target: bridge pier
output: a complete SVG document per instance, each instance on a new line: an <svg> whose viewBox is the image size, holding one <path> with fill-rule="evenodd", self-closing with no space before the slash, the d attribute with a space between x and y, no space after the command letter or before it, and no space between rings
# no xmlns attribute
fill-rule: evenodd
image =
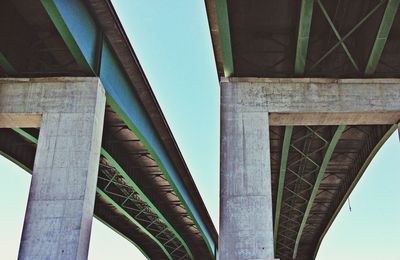
<svg viewBox="0 0 400 260"><path fill-rule="evenodd" d="M269 139L269 126L306 125L393 125L398 123L400 119L400 81L396 79L285 79L253 78L230 78L221 80L221 154L220 177L220 259L274 259L274 251L272 213L270 156Z"/></svg>
<svg viewBox="0 0 400 260"><path fill-rule="evenodd" d="M271 186L269 131L268 112L247 112L239 107L232 105L231 99L223 87L222 91L221 136L221 164L220 187L220 260L235 259L274 259Z"/></svg>
<svg viewBox="0 0 400 260"><path fill-rule="evenodd" d="M0 79L0 127L39 127L40 123L40 130L23 230L19 252L19 259L87 259L96 189L98 166L105 109L105 92L98 78L52 78L50 79Z"/></svg>

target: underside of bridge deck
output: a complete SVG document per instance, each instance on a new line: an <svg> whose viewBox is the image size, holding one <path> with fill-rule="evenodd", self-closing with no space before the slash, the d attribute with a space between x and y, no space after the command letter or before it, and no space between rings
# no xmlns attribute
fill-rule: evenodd
<svg viewBox="0 0 400 260"><path fill-rule="evenodd" d="M234 186L235 196L239 194L235 189L249 185L251 173L261 170L267 175L271 174L272 186L272 209L266 208L272 212L274 224L273 234L275 257L282 259L311 259L315 257L323 237L372 158L391 133L397 129L400 118L398 78L400 74L400 23L399 0L349 0L253 1L205 0L218 74L221 78L221 145L234 141L235 145L221 146L221 179L226 181L221 189L230 189L233 181L239 182ZM247 158L250 145L264 153L265 147L258 143L253 143L252 134L261 135L259 124L260 120L269 125L271 173L263 160ZM270 232L269 227L256 227L258 220L245 226L226 219L221 219L220 239L225 239L223 231L233 227L242 238L248 230L256 237L263 232ZM237 244L242 247L236 252L240 258L263 256L268 248L263 241L241 243L238 239ZM362 82L362 78L368 78L366 88L356 90L355 85L342 88L339 82ZM397 90L381 89L385 83L375 78L392 78ZM243 167L230 167L222 162L243 157ZM395 96L397 100L392 100L396 108L390 112L384 108L386 97ZM232 219L244 219L246 210L229 211ZM269 114L269 119L246 121L262 111ZM221 191L222 215L230 201ZM220 252L232 250L231 244L221 241ZM362 98L365 102L362 109L356 105ZM234 179L233 175L244 175L243 180ZM227 147L238 149L235 153L227 151ZM312 82L306 87L302 87L303 82ZM249 204L247 212L254 212ZM260 184L254 181L255 188ZM376 95L377 90L383 95ZM363 97L356 98L360 93Z"/></svg>
<svg viewBox="0 0 400 260"><path fill-rule="evenodd" d="M0 37L0 78L26 78L81 77L99 77L106 91L107 104L95 209L96 217L137 245L148 257L156 259L170 258L177 259L193 258L206 259L213 258L217 249L217 234L203 202L180 152L144 73L110 0L73 0L69 1L49 0L34 1L16 0L0 1L0 33L8 37ZM33 161L39 129L0 129L2 153L29 171L33 166Z"/></svg>
<svg viewBox="0 0 400 260"><path fill-rule="evenodd" d="M400 15L398 11L399 0L311 0L293 1L289 0L273 1L256 0L252 1L222 1L206 0L207 10L219 76L252 77L320 77L345 78L378 77L398 77L400 73L399 65L400 55Z"/></svg>
<svg viewBox="0 0 400 260"><path fill-rule="evenodd" d="M95 214L98 219L134 243L144 254L152 259L188 259L192 257L203 259L210 258L208 250L199 231L177 195L147 148L114 111L108 105L106 111L105 124L97 185L97 190L95 206ZM36 152L36 145L40 130L36 128L12 129L0 128L0 153L30 172L33 168L33 164Z"/></svg>
<svg viewBox="0 0 400 260"><path fill-rule="evenodd" d="M315 256L322 239L351 191L366 168L374 155L384 142L396 128L390 125L354 125L341 128L337 126L302 126L270 127L272 191L275 213L275 230L276 256L281 259L292 259L295 251L297 255L296 259L313 259ZM333 142L338 142L334 148L329 149L329 145ZM326 163L327 155L331 159ZM277 196L282 196L278 201ZM321 168L323 172L320 176Z"/></svg>

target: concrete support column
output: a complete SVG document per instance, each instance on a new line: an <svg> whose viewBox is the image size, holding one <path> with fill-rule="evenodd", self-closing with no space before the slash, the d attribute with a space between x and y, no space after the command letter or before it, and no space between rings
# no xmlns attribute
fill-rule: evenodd
<svg viewBox="0 0 400 260"><path fill-rule="evenodd" d="M12 118L23 112L26 117L24 124L36 124L37 120L29 120L30 114L34 118L41 114L41 124L28 201L18 259L87 259L93 213L97 180L98 166L105 109L105 92L99 80L95 78L53 78L51 79L5 80L0 83L0 112Z"/></svg>
<svg viewBox="0 0 400 260"><path fill-rule="evenodd" d="M254 112L248 112L246 107L235 105L241 97L236 91L222 84L221 89L222 100L221 105L221 150L220 183L220 255L219 259L223 260L240 259L274 259L274 254L271 185L270 154L268 111Z"/></svg>

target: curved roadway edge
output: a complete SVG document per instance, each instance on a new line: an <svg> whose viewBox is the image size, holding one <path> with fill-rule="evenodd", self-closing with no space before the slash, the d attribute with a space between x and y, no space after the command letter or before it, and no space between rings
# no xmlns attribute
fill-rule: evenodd
<svg viewBox="0 0 400 260"><path fill-rule="evenodd" d="M181 236L180 235L172 226L167 220L143 192L134 182L118 163L116 161L104 148L101 148L101 153L116 170L129 184L133 189L136 193L137 192L141 199L146 202L146 203L151 209L158 217L178 239L184 247L186 251L192 260L194 258L192 253L188 246Z"/></svg>
<svg viewBox="0 0 400 260"><path fill-rule="evenodd" d="M124 121L146 146L160 167L182 202L201 233L211 255L216 255L217 241L217 233L205 206L198 191L167 123L163 115L144 73L112 5L109 0L85 0L86 4L78 0L65 1L57 0L41 0L44 7L75 59L88 74L99 76L108 94L108 102Z"/></svg>
<svg viewBox="0 0 400 260"><path fill-rule="evenodd" d="M158 245L159 245L167 257L167 258L171 260L173 259L169 252L167 250L159 240L155 237L138 222L116 202L104 192L100 189L96 187L96 192L103 198L115 207L117 210L119 212L129 219L132 223L138 227L149 237Z"/></svg>
<svg viewBox="0 0 400 260"><path fill-rule="evenodd" d="M322 234L318 241L314 254L313 259L315 259L323 239L338 214L350 195L356 185L362 176L372 160L383 145L388 139L394 131L398 128L397 124L395 124L389 129L383 137L373 149L367 159L362 166L353 182L340 203Z"/></svg>

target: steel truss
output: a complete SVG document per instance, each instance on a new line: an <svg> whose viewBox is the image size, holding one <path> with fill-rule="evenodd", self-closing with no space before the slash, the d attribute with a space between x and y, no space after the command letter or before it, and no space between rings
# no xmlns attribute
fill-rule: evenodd
<svg viewBox="0 0 400 260"><path fill-rule="evenodd" d="M285 142L291 141L288 146L289 157L287 159L287 164L280 164L286 168L284 171L284 179L280 179L278 191L281 190L283 197L282 201L277 203L277 209L281 206L278 223L274 224L279 226L275 230L277 256L283 259L287 258L291 259L297 250L299 241L310 211L310 206L315 198L315 188L318 192L318 187L323 175L333 149L345 127L340 125L333 136L329 130L330 126L319 126L315 127L307 126L297 126L293 128L293 137L289 140L287 134L285 134Z"/></svg>
<svg viewBox="0 0 400 260"><path fill-rule="evenodd" d="M302 75L306 69L306 63L312 16L314 7L314 2L317 4L338 41L332 46L316 61L308 60L312 64L308 70L310 72L314 70L333 52L340 46L342 47L347 57L357 73L362 73L362 69L352 55L345 42L358 29L374 14L383 6L386 6L384 14L381 20L380 27L370 53L367 64L365 66L364 74L372 74L375 72L381 56L391 28L396 14L399 8L400 0L381 0L377 2L377 4L346 33L342 37L321 0L311 1L313 0L302 0L300 17L299 22L299 28L296 53L295 66L294 70L296 75Z"/></svg>
<svg viewBox="0 0 400 260"><path fill-rule="evenodd" d="M134 218L144 228L154 236L160 243L168 253L172 259L190 259L190 257L185 249L184 243L179 240L181 240L176 234L165 222L165 220L161 219L159 214L157 214L147 202L148 198L143 198L140 191L135 190L129 183L110 163L103 155L100 160L100 166L98 180L98 187Z"/></svg>

